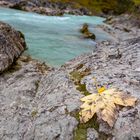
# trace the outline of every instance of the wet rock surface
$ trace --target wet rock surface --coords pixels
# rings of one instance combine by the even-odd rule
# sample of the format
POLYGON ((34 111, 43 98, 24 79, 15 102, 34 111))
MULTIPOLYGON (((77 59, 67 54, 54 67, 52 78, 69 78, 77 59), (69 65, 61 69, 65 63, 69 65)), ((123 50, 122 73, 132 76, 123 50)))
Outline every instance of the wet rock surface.
POLYGON ((90 39, 95 40, 96 38, 95 34, 90 32, 88 28, 89 28, 88 24, 84 23, 86 24, 83 24, 82 29, 81 27, 80 31, 83 35, 85 39, 90 39))
MULTIPOLYGON (((39 62, 28 58, 24 56, 21 56, 13 67, 6 72, 3 72, 0 76, 0 139, 5 140, 44 140, 70 140, 74 139, 74 134, 79 122, 74 113, 78 113, 81 103, 80 98, 84 96, 76 87, 75 83, 71 78, 71 72, 75 71, 82 72, 82 77, 80 79, 81 84, 85 85, 86 89, 89 93, 94 93, 96 90, 93 79, 95 77, 100 84, 104 85, 108 88, 115 87, 137 98, 138 100, 135 107, 129 108, 130 107, 125 107, 120 110, 119 115, 113 128, 109 128, 107 124, 102 122, 98 122, 100 127, 94 128, 89 127, 85 136, 87 140, 96 139, 103 140, 101 139, 121 140, 140 139, 140 88, 140 36, 138 32, 136 37, 131 31, 131 37, 128 32, 121 31, 128 37, 117 39, 117 42, 107 41, 98 43, 96 49, 93 53, 84 54, 68 62, 60 68, 50 68, 39 62)), ((115 28, 115 24, 110 32, 117 31, 113 34, 117 37, 120 30, 115 28)), ((139 31, 138 27, 134 27, 137 31, 139 31)), ((116 26, 120 26, 118 22, 116 26)))
POLYGON ((11 27, 7 24, 0 22, 0 73, 4 71, 6 69, 13 63, 15 59, 17 59, 26 48, 26 45, 23 34, 22 33, 17 31, 11 27))

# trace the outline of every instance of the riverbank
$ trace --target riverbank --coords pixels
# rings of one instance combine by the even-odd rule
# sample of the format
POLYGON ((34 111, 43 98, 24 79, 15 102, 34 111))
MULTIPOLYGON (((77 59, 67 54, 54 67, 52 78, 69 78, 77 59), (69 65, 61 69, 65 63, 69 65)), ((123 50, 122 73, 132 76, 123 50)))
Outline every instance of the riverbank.
POLYGON ((5 7, 15 9, 24 11, 33 12, 49 16, 61 16, 65 14, 80 15, 92 15, 92 13, 86 8, 82 6, 75 7, 73 3, 69 2, 71 3, 54 2, 49 1, 45 2, 40 1, 36 1, 28 0, 30 1, 22 0, 15 1, 13 0, 9 1, 5 0, 1 0, 3 1, 0 1, 0 5, 1 7, 5 7))
POLYGON ((60 68, 50 68, 39 62, 28 57, 22 56, 16 62, 8 71, 3 72, 0 76, 0 121, 0 139, 4 140, 7 139, 11 140, 13 139, 22 140, 24 139, 29 140, 33 139, 37 140, 44 139, 52 140, 56 139, 61 140, 69 140, 73 139, 78 140, 92 140, 97 139, 102 140, 104 139, 119 140, 140 139, 140 94, 139 96, 140 87, 140 30, 139 26, 135 26, 133 21, 132 23, 130 19, 128 21, 129 16, 114 17, 109 21, 111 26, 101 26, 102 29, 108 32, 116 38, 116 42, 110 41, 105 41, 98 43, 95 52, 84 54, 68 62, 60 68), (92 80, 94 76, 101 85, 105 85, 108 87, 116 87, 130 95, 135 96, 138 100, 136 106, 133 108, 122 108, 114 126, 111 130, 106 123, 97 121, 98 127, 87 123, 85 128, 79 124, 78 117, 77 115, 81 106, 80 98, 84 96, 84 91, 92 93, 96 91, 92 80), (83 77, 79 79, 82 86, 80 90, 72 79, 80 76, 81 72, 83 77), (76 75, 76 77, 73 75, 73 71, 76 75), (122 18, 126 22, 122 22, 122 18))
POLYGON ((0 2, 0 6, 4 7, 11 8, 19 10, 31 12, 35 12, 41 14, 51 16, 61 16, 65 14, 80 15, 94 15, 99 16, 106 17, 109 15, 119 15, 125 13, 130 13, 135 15, 139 15, 140 9, 140 2, 137 0, 124 0, 126 1, 114 0, 113 2, 101 0, 100 1, 92 0, 94 1, 88 0, 81 0, 83 1, 75 0, 46 0, 48 1, 40 0, 1 0, 0 2))

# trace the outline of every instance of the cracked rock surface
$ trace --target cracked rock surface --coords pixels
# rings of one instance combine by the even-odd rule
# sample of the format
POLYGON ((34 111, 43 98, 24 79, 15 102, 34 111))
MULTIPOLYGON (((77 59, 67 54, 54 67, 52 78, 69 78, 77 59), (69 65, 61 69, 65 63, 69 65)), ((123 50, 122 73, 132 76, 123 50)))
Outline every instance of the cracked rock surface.
POLYGON ((80 105, 79 99, 82 95, 77 91, 76 91, 75 87, 72 82, 68 77, 67 73, 63 71, 53 71, 48 74, 42 74, 37 68, 36 64, 31 61, 26 64, 22 64, 22 68, 18 71, 8 74, 6 73, 1 75, 0 80, 0 107, 1 105, 0 112, 1 112, 0 117, 0 139, 7 140, 31 140, 33 139, 38 140, 42 140, 46 139, 51 140, 57 139, 61 140, 68 139, 66 140, 72 139, 73 135, 73 131, 78 123, 76 119, 68 114, 77 109, 80 105))

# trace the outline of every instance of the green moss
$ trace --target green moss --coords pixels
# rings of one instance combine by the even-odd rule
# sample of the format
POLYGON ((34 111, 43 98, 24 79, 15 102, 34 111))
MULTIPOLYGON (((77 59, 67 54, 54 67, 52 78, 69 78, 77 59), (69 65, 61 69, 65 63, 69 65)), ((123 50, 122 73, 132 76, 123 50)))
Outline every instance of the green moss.
POLYGON ((82 81, 80 80, 85 76, 89 75, 91 70, 89 69, 85 69, 85 70, 81 72, 77 71, 80 69, 77 69, 72 72, 70 74, 74 80, 78 81, 82 81))
MULTIPOLYGON (((89 122, 85 123, 79 123, 77 127, 77 128, 74 132, 74 140, 86 140, 87 136, 87 129, 89 128, 93 128, 98 131, 99 127, 99 125, 97 121, 97 116, 95 115, 89 122)), ((78 122, 80 122, 79 116, 79 112, 78 111, 76 112, 71 113, 71 117, 72 116, 76 118, 78 122)))
POLYGON ((133 0, 135 4, 136 5, 140 5, 140 0, 133 0))
POLYGON ((86 140, 87 138, 87 129, 89 128, 93 128, 97 130, 99 129, 99 126, 96 120, 96 117, 93 117, 90 121, 84 124, 79 124, 77 128, 74 133, 74 140, 86 140))
POLYGON ((86 88, 86 85, 84 84, 79 84, 76 89, 80 91, 80 92, 86 96, 92 94, 88 92, 86 88))
POLYGON ((34 117, 37 115, 38 111, 36 110, 35 110, 31 112, 31 116, 34 117))
POLYGON ((106 134, 102 132, 99 132, 99 124, 97 120, 97 115, 94 115, 94 117, 86 123, 80 123, 79 112, 80 111, 75 111, 77 112, 72 112, 70 115, 76 118, 79 123, 77 127, 74 132, 74 138, 72 139, 77 140, 86 140, 87 138, 87 129, 89 128, 93 128, 98 132, 99 136, 99 138, 97 139, 102 140, 107 140, 112 138, 113 136, 109 134, 106 134))
POLYGON ((87 130, 85 129, 76 129, 75 133, 74 134, 74 140, 86 140, 87 134, 87 130))
POLYGON ((69 74, 71 75, 73 80, 76 82, 76 81, 79 82, 80 82, 83 77, 83 76, 80 72, 76 71, 74 71, 69 74))
POLYGON ((81 84, 81 81, 83 77, 89 75, 90 73, 90 69, 85 69, 85 71, 80 72, 76 70, 70 73, 71 77, 71 78, 74 82, 75 86, 76 84, 76 89, 80 91, 83 95, 88 96, 86 95, 90 95, 91 94, 87 91, 86 86, 85 84, 81 84))

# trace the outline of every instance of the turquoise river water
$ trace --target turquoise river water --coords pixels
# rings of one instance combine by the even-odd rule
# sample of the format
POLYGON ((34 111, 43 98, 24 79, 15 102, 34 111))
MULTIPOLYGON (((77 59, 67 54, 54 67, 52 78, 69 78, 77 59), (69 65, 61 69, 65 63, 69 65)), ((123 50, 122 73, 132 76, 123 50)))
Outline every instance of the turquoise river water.
POLYGON ((95 43, 95 42, 91 40, 84 40, 79 32, 79 29, 82 25, 84 23, 88 23, 90 26, 91 24, 90 29, 93 30, 97 37, 97 40, 103 40, 107 39, 107 35, 106 34, 95 29, 94 27, 99 24, 103 24, 104 19, 99 17, 93 16, 92 17, 86 16, 80 16, 66 15, 62 17, 50 16, 45 16, 34 13, 31 13, 15 10, 3 8, 0 8, 0 21, 3 21, 10 24, 18 30, 22 31, 25 35, 26 40, 28 47, 27 53, 31 55, 32 57, 48 63, 50 65, 55 66, 59 66, 63 64, 67 61, 83 53, 92 51, 94 49, 95 43))

